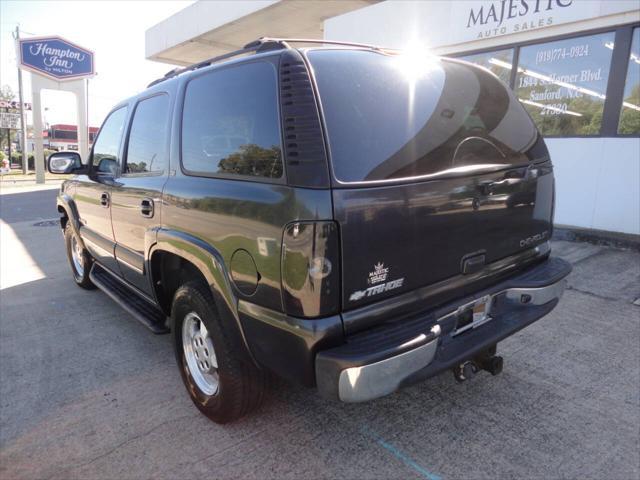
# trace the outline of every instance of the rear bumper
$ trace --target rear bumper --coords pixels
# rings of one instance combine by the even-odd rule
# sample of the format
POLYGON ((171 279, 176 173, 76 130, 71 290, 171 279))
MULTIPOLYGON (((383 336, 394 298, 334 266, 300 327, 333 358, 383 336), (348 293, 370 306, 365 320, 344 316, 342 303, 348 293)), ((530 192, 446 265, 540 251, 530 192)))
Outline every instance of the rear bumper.
POLYGON ((460 301, 454 302, 420 317, 401 320, 346 337, 346 343, 336 347, 321 351, 316 355, 315 370, 318 389, 325 396, 347 402, 361 402, 387 395, 401 387, 435 375, 475 356, 549 313, 557 304, 565 289, 567 276, 571 270, 570 264, 558 258, 550 258, 542 263, 489 288, 460 301), (486 297, 491 299, 490 321, 465 331, 455 329, 461 315, 477 298, 486 297))

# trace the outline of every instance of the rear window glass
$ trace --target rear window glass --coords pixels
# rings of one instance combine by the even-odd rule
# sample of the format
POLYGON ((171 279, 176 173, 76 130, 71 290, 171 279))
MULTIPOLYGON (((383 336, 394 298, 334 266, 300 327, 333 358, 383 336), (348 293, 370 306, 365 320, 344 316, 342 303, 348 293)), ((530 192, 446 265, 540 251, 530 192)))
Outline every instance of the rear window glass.
POLYGON ((367 50, 309 50, 308 57, 313 68, 325 119, 334 175, 339 182, 360 182, 403 179, 459 170, 527 161, 521 153, 535 143, 537 134, 533 123, 515 99, 496 78, 484 71, 464 63, 444 61, 429 57, 389 56, 367 50))
POLYGON ((276 74, 274 66, 265 62, 255 62, 212 71, 189 81, 185 94, 182 129, 182 163, 184 168, 192 173, 233 175, 248 177, 280 178, 283 174, 277 97, 276 74))

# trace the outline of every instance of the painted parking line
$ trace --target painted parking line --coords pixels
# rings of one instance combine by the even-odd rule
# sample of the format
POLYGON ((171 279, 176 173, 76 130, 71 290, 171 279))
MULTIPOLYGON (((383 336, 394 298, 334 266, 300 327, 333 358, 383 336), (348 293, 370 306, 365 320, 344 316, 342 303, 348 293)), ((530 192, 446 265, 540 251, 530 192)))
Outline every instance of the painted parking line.
POLYGON ((442 480, 442 477, 431 472, 420 465, 399 449, 389 442, 385 440, 370 429, 368 428, 362 428, 362 433, 374 439, 376 443, 382 447, 396 458, 422 476, 430 480, 442 480))

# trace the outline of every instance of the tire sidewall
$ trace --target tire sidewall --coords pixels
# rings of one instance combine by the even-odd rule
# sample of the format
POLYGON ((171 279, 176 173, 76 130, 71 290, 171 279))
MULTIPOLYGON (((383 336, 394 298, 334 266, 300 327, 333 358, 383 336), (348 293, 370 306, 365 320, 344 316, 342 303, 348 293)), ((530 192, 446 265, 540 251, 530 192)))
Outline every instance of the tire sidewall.
MULTIPOLYGON (((64 230, 65 245, 69 264, 75 281, 78 285, 85 286, 90 283, 89 275, 91 264, 91 258, 86 250, 83 247, 83 263, 84 267, 82 276, 77 270, 74 263, 71 248, 72 250, 72 239, 76 234, 71 226, 68 222, 64 230)), ((80 241, 79 240, 76 236, 76 241, 80 241)))
POLYGON ((182 287, 178 291, 174 300, 172 310, 173 326, 172 331, 175 355, 182 378, 193 402, 200 408, 205 408, 209 410, 216 410, 222 407, 222 403, 224 396, 224 364, 225 360, 219 340, 219 329, 216 315, 212 307, 203 303, 199 296, 193 294, 194 289, 187 287, 182 287), (205 325, 210 334, 218 364, 218 374, 219 380, 217 393, 210 395, 203 393, 195 382, 187 365, 183 345, 182 333, 184 320, 187 314, 192 312, 197 313, 200 319, 205 325))

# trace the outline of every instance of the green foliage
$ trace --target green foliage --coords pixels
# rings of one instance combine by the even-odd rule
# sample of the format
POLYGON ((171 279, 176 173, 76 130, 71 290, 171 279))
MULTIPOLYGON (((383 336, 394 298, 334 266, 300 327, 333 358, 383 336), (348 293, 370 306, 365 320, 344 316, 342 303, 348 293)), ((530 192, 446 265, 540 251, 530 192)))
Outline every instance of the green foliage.
MULTIPOLYGON (((640 133, 640 111, 623 105, 619 123, 618 132, 622 134, 636 134, 640 133)), ((624 101, 635 106, 640 106, 640 82, 631 89, 630 95, 625 98, 624 101)))
MULTIPOLYGON (((600 134, 604 101, 599 98, 585 95, 578 98, 564 98, 557 100, 546 100, 538 102, 547 105, 557 105, 566 104, 567 111, 579 114, 579 116, 570 114, 561 114, 554 111, 544 110, 537 106, 525 104, 524 105, 543 135, 549 136, 595 135, 600 134)), ((520 98, 529 98, 530 89, 521 89, 518 93, 520 98)))
POLYGON ((264 148, 254 144, 241 145, 238 152, 233 153, 219 162, 219 172, 224 173, 230 173, 239 175, 260 176, 270 178, 278 178, 282 176, 282 165, 280 148, 276 146, 269 148, 264 148))
MULTIPOLYGON (((16 163, 22 165, 22 152, 11 152, 11 162, 16 163)), ((32 170, 36 169, 35 168, 34 159, 34 154, 30 153, 28 156, 28 168, 32 170)), ((44 160, 46 160, 51 154, 56 152, 53 150, 44 149, 44 160)))
POLYGON ((136 162, 131 162, 127 164, 128 173, 141 173, 148 172, 147 163, 145 162, 141 162, 135 163, 136 162))

